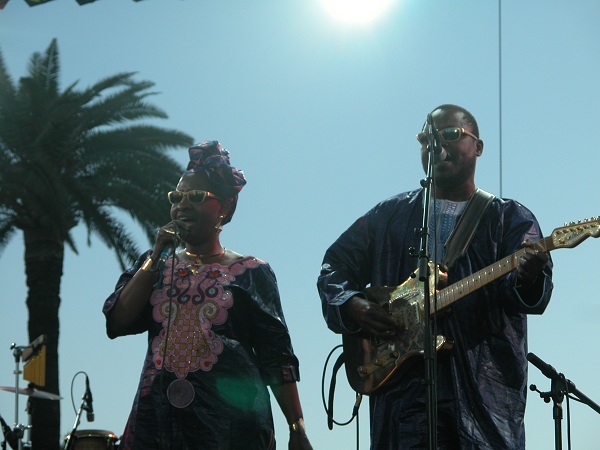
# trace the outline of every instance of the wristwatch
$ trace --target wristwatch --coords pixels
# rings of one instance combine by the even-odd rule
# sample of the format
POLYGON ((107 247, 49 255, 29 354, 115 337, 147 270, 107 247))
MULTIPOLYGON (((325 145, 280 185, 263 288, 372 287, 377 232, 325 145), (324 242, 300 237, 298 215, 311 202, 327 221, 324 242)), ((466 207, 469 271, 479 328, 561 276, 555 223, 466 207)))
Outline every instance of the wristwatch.
POLYGON ((303 418, 299 418, 298 420, 294 422, 289 425, 290 431, 291 432, 301 432, 305 434, 306 432, 305 426, 303 418))

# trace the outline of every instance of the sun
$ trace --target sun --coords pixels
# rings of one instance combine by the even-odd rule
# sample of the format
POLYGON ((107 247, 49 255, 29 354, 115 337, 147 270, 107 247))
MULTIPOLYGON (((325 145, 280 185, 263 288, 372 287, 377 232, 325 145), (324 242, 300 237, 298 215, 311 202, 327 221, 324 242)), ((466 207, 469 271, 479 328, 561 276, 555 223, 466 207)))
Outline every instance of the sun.
POLYGON ((394 0, 320 0, 327 11, 335 18, 348 23, 368 23, 372 22, 385 13, 390 7, 394 0))

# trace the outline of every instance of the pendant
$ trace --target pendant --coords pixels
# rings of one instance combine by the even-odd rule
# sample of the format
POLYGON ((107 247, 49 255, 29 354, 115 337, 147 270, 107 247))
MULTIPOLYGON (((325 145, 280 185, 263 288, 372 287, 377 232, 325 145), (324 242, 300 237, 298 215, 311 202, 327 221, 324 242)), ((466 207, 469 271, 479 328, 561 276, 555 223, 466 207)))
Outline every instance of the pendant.
POLYGON ((203 264, 200 258, 196 258, 196 260, 195 261, 190 263, 189 267, 191 272, 195 275, 196 275, 199 273, 200 269, 203 265, 203 264))
POLYGON ((172 381, 167 389, 167 397, 169 401, 174 407, 179 408, 184 408, 191 404, 195 396, 195 391, 192 384, 188 380, 184 379, 177 379, 172 381))

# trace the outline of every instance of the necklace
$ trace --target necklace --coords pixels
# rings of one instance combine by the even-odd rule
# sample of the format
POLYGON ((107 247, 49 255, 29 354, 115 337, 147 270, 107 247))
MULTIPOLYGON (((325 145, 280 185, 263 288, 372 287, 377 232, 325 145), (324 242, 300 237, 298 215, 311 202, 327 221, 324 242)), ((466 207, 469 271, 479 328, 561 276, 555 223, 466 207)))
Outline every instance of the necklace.
POLYGON ((187 250, 184 250, 185 254, 190 257, 195 258, 195 260, 190 262, 190 269, 195 276, 198 273, 200 268, 203 264, 202 259, 205 258, 210 258, 223 256, 226 250, 224 247, 221 247, 221 251, 217 253, 205 255, 192 253, 187 250))

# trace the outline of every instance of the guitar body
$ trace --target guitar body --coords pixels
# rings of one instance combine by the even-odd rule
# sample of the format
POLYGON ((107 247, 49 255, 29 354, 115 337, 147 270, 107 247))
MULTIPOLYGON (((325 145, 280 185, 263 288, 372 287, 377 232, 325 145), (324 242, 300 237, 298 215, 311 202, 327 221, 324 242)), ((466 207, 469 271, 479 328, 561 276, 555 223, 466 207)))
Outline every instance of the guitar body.
MULTIPOLYGON (((370 287, 364 291, 368 299, 377 303, 385 309, 392 317, 396 323, 396 333, 393 338, 388 340, 366 337, 358 333, 343 336, 346 373, 350 385, 354 391, 368 396, 393 377, 400 374, 399 368, 411 358, 418 355, 423 355, 424 349, 424 283, 418 281, 418 269, 409 279, 399 286, 394 288, 384 287, 370 287)), ((439 350, 449 344, 443 336, 436 336, 435 349, 439 350)), ((429 289, 433 296, 433 280, 429 289)))

